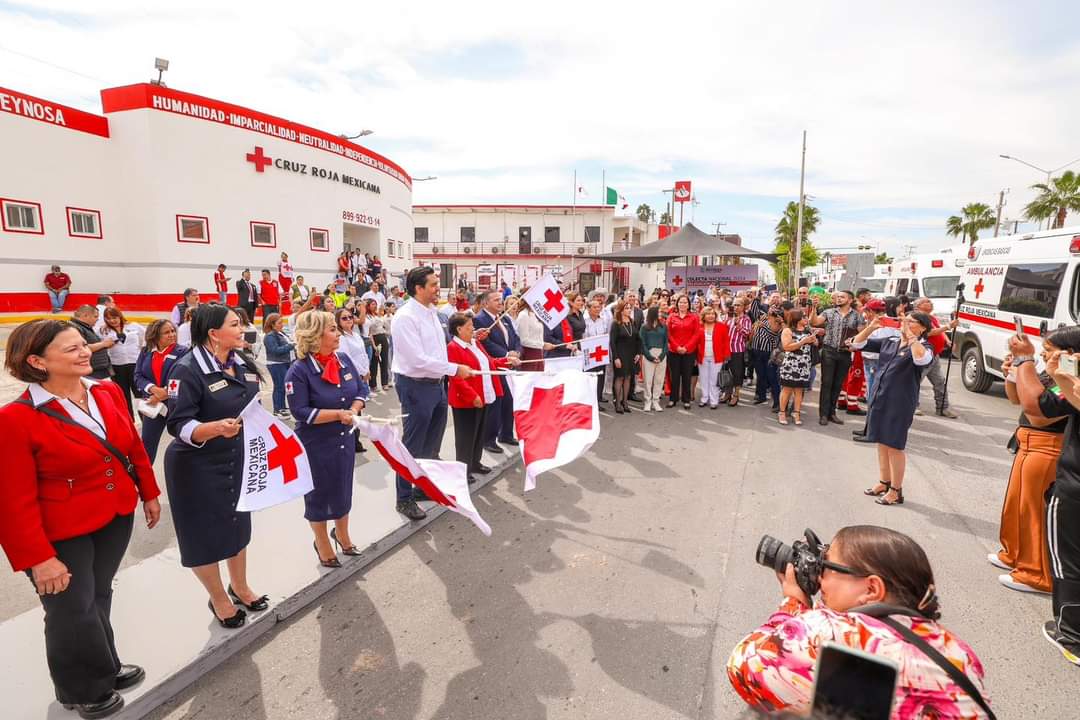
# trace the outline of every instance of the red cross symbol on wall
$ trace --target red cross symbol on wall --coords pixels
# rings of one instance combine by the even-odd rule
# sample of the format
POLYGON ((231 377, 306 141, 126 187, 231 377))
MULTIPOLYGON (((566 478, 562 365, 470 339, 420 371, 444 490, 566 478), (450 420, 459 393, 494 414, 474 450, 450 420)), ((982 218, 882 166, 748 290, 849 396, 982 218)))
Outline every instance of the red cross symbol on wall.
POLYGON ((973 287, 976 299, 980 298, 980 295, 985 289, 984 283, 982 278, 980 277, 977 284, 973 287))
POLYGON ((677 286, 682 284, 683 283, 683 279, 681 276, 677 274, 673 279, 673 283, 677 286))
POLYGON ((285 485, 297 479, 298 473, 296 459, 303 454, 303 449, 294 436, 287 438, 276 425, 271 425, 269 429, 275 443, 276 447, 267 453, 268 471, 281 467, 285 485))
POLYGON ((248 153, 246 156, 247 161, 253 163, 255 166, 256 172, 262 173, 267 165, 271 163, 272 159, 263 154, 263 148, 256 145, 254 153, 248 153))
POLYGON ((593 351, 589 353, 589 357, 594 361, 598 363, 603 363, 608 355, 608 351, 602 346, 597 345, 593 351))
POLYGON ((558 312, 562 311, 564 307, 563 302, 563 294, 549 290, 544 291, 545 302, 543 306, 544 310, 550 312, 554 310, 558 312))

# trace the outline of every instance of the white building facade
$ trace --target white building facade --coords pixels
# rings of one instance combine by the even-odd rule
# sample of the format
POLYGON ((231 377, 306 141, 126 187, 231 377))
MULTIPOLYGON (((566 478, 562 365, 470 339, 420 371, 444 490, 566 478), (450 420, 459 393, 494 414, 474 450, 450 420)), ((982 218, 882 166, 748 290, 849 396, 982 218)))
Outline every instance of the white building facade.
POLYGON ((41 283, 51 264, 59 264, 74 280, 68 310, 103 293, 113 294, 125 310, 161 311, 173 306, 186 286, 211 294, 216 265, 227 264, 231 295, 242 270, 250 267, 255 281, 264 267, 275 272, 282 251, 308 284, 322 289, 334 275, 341 250, 355 248, 379 257, 390 272, 398 275, 412 265, 411 177, 393 161, 332 134, 243 107, 149 83, 103 90, 100 116, 0 87, 0 130, 4 158, 0 172, 0 312, 45 311, 49 306, 41 283))

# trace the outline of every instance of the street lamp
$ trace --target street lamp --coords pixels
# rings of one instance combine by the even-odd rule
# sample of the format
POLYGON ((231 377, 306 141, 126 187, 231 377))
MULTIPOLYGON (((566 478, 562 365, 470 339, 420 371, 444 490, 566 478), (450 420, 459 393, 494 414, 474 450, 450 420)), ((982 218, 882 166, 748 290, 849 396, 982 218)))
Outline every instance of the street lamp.
POLYGON ((365 136, 372 135, 375 131, 368 129, 362 129, 358 134, 350 136, 343 134, 339 134, 339 137, 346 140, 350 140, 365 136))
MULTIPOLYGON (((1046 183, 1049 187, 1053 173, 1057 172, 1077 162, 1080 162, 1080 158, 1077 158, 1065 164, 1053 169, 1047 169, 1037 166, 1019 158, 1005 154, 999 154, 1000 158, 1015 161, 1036 170, 1040 172, 1046 173, 1046 183)), ((1042 223, 1040 220, 1039 229, 1042 229, 1042 223)))
POLYGON ((155 68, 159 73, 157 81, 151 80, 151 84, 155 84, 159 86, 164 86, 163 80, 163 72, 169 70, 169 62, 167 59, 155 58, 155 68))
POLYGON ((437 179, 437 176, 427 176, 423 177, 416 177, 412 178, 413 183, 433 180, 437 179))

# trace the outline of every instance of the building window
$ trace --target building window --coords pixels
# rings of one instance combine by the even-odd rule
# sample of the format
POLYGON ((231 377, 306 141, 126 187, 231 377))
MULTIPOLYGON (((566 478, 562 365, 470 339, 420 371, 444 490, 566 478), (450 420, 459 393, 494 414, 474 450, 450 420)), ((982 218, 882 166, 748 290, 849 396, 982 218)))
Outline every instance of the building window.
POLYGON ((4 231, 17 233, 44 234, 41 207, 39 203, 0 198, 0 217, 4 231))
POLYGON ((394 239, 387 239, 387 257, 394 257, 395 243, 394 239))
POLYGON ((545 242, 560 242, 560 227, 556 226, 553 227, 549 226, 544 229, 544 238, 545 242))
POLYGON ((208 244, 210 243, 209 226, 208 218, 201 216, 177 215, 176 220, 177 238, 178 242, 208 244))
POLYGON ((584 230, 585 232, 584 237, 585 243, 599 243, 600 239, 600 226, 585 226, 584 230))
POLYGON ((405 257, 405 250, 403 241, 398 241, 397 244, 397 251, 398 249, 397 255, 400 259, 405 257))
POLYGON ((414 242, 420 243, 422 242, 424 243, 429 242, 429 229, 426 227, 414 227, 414 242))
POLYGON ((69 236, 76 237, 102 239, 100 216, 100 211, 90 209, 66 207, 69 236))
POLYGON ((460 241, 463 243, 471 243, 475 242, 475 226, 460 227, 460 241))
POLYGON ((250 241, 252 247, 276 248, 276 224, 268 222, 252 221, 249 223, 250 229, 250 241))
POLYGON ((312 251, 319 252, 329 252, 329 230, 320 228, 309 228, 309 246, 312 251))

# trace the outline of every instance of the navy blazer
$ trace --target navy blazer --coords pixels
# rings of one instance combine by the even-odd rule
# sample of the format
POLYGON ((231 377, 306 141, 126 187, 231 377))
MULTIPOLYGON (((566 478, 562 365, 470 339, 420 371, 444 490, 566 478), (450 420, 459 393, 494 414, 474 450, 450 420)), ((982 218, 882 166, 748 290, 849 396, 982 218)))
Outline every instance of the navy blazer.
POLYGON ((143 398, 149 397, 149 387, 155 385, 166 387, 167 381, 175 363, 188 352, 189 348, 177 344, 166 357, 163 366, 161 383, 157 382, 152 369, 152 357, 153 351, 147 346, 141 350, 136 362, 135 373, 135 392, 138 397, 143 398))
POLYGON ((521 351, 520 339, 509 317, 504 315, 499 322, 508 330, 506 338, 498 329, 493 327, 493 317, 485 310, 481 310, 473 319, 475 329, 492 328, 486 339, 482 341, 482 345, 489 355, 494 358, 505 357, 509 351, 521 351))

